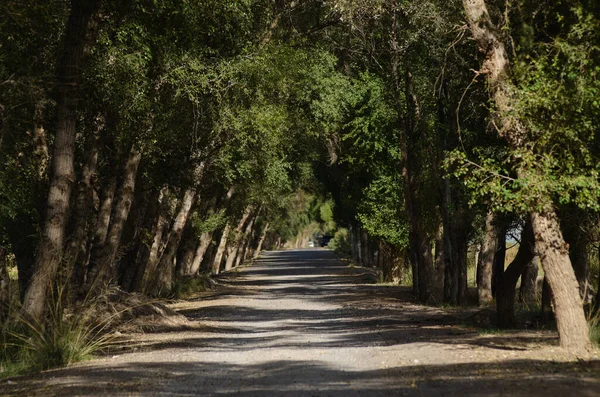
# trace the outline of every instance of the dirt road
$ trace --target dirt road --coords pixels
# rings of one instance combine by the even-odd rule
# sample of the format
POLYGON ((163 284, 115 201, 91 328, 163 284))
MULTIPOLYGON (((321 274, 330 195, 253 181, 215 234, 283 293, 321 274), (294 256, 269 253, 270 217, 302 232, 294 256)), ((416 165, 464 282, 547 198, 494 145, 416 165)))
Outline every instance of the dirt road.
POLYGON ((176 396, 209 395, 268 396, 600 396, 600 364, 599 360, 570 362, 557 346, 557 340, 552 332, 486 333, 464 325, 475 310, 446 310, 418 305, 411 300, 409 292, 392 286, 375 285, 371 275, 364 269, 350 267, 339 261, 326 249, 268 252, 261 261, 224 280, 228 284, 227 288, 173 306, 191 320, 192 327, 138 336, 136 343, 143 345, 142 351, 112 356, 68 368, 0 383, 0 395, 87 396, 111 395, 176 396))

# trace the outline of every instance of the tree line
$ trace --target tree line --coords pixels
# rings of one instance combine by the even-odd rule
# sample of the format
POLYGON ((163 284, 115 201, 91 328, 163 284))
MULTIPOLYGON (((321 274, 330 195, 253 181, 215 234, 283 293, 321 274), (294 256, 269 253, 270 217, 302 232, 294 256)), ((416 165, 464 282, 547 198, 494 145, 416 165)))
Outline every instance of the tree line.
POLYGON ((539 266, 544 274, 540 303, 554 315, 562 345, 576 352, 591 346, 584 305, 597 300, 598 258, 599 163, 600 6, 591 0, 546 1, 442 0, 251 0, 213 1, 8 0, 0 8, 0 238, 3 287, 7 284, 9 264, 16 263, 22 309, 34 318, 42 318, 58 284, 67 286, 73 301, 111 286, 152 296, 170 296, 186 278, 233 269, 269 247, 306 244, 310 233, 335 233, 333 244, 365 265, 380 267, 390 280, 409 272, 416 298, 424 302, 467 303, 468 247, 476 247, 477 299, 483 306, 495 299, 499 326, 514 327, 516 299, 535 301, 539 266), (506 267, 507 241, 519 241, 517 254, 506 267))

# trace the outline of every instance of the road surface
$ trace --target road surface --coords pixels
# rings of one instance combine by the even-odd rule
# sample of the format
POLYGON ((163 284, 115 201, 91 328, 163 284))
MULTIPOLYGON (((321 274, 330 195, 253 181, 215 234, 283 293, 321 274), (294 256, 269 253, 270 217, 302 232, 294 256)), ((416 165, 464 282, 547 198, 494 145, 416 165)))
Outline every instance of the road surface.
POLYGON ((340 396, 600 396, 599 361, 569 362, 559 348, 552 332, 488 333, 463 325, 476 309, 445 310, 419 305, 412 301, 409 291, 398 287, 374 284, 374 277, 367 269, 350 267, 325 249, 267 252, 259 262, 223 279, 227 287, 192 300, 176 303, 174 307, 190 319, 190 326, 137 336, 141 351, 114 355, 68 368, 0 382, 0 395, 81 396, 121 395, 129 396, 340 396))

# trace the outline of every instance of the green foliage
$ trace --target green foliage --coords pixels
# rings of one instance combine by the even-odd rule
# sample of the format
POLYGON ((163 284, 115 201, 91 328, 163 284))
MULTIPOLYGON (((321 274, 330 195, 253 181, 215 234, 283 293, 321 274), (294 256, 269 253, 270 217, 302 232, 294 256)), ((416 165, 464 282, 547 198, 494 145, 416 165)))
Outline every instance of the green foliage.
POLYGON ((374 181, 364 190, 364 197, 359 206, 358 213, 358 218, 365 229, 372 236, 380 238, 399 248, 406 248, 408 245, 408 227, 407 218, 403 208, 403 193, 401 181, 398 180, 398 176, 382 176, 374 181))
POLYGON ((449 164, 455 175, 463 180, 472 193, 471 204, 487 200, 497 210, 511 212, 525 212, 552 204, 574 204, 583 209, 596 211, 600 210, 600 161, 598 157, 600 129, 600 106, 598 99, 600 92, 600 65, 598 54, 600 50, 599 19, 594 14, 587 12, 581 3, 570 7, 545 11, 545 22, 523 20, 518 32, 520 45, 513 73, 515 81, 514 91, 517 98, 515 113, 525 125, 529 144, 523 149, 494 148, 483 146, 474 149, 469 157, 465 151, 455 151, 449 159, 449 164), (554 23, 561 23, 561 31, 541 41, 535 36, 554 23))
POLYGON ((328 248, 335 251, 339 255, 343 257, 352 257, 352 246, 351 244, 349 230, 345 228, 339 228, 335 233, 333 237, 328 244, 328 248))
POLYGON ((188 299, 193 297, 199 293, 207 291, 211 288, 210 277, 208 274, 201 274, 196 276, 190 277, 185 277, 178 279, 175 285, 173 292, 173 297, 176 299, 188 299))

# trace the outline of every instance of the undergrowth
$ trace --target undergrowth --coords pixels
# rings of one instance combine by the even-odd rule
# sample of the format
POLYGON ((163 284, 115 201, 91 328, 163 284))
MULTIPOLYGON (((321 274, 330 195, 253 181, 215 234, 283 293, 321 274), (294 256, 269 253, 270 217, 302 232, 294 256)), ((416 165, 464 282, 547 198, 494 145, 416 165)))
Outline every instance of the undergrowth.
POLYGON ((62 291, 58 291, 48 305, 44 316, 40 319, 34 319, 24 313, 18 305, 12 305, 9 313, 0 330, 0 377, 6 377, 25 373, 70 365, 79 361, 88 359, 108 345, 112 338, 110 334, 106 333, 105 329, 113 315, 101 321, 97 321, 92 318, 95 303, 87 299, 77 307, 70 307, 65 304, 66 300, 63 296, 62 291))
POLYGON ((207 274, 202 274, 197 276, 191 277, 184 277, 179 280, 176 284, 173 290, 173 295, 175 299, 184 299, 192 297, 196 293, 207 291, 211 285, 210 280, 210 276, 207 274))

